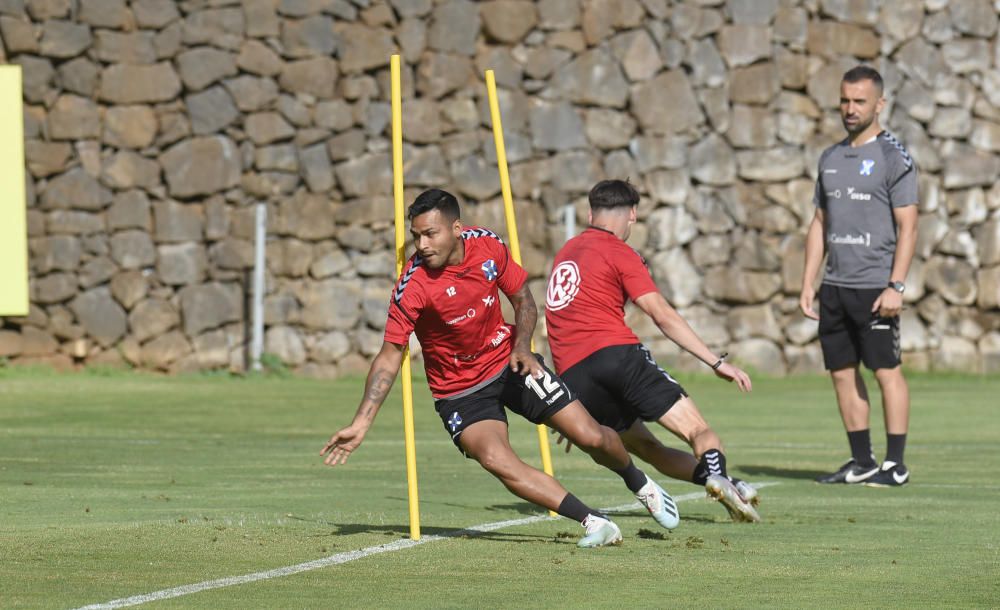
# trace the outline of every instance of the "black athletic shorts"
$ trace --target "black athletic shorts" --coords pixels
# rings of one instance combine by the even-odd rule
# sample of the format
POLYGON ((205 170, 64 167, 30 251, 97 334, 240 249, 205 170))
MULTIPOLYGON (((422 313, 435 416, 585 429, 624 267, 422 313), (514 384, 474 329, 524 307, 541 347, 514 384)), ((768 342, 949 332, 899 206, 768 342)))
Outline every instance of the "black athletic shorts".
POLYGON ((637 419, 648 421, 658 420, 679 400, 688 395, 678 382, 658 366, 647 348, 642 343, 606 347, 593 353, 564 372, 562 377, 594 419, 600 424, 621 432, 631 427, 637 419))
POLYGON ((879 288, 861 289, 822 284, 819 293, 820 306, 819 313, 819 336, 826 369, 834 370, 855 366, 859 361, 872 370, 897 367, 901 361, 899 329, 899 317, 884 318, 870 309, 883 290, 879 288))
POLYGON ((508 366, 494 379, 476 390, 464 395, 435 400, 435 407, 455 445, 462 451, 459 441, 461 433, 471 424, 485 420, 507 421, 504 406, 535 424, 543 423, 576 399, 567 385, 547 367, 539 354, 534 354, 544 368, 544 378, 538 379, 516 373, 508 366))

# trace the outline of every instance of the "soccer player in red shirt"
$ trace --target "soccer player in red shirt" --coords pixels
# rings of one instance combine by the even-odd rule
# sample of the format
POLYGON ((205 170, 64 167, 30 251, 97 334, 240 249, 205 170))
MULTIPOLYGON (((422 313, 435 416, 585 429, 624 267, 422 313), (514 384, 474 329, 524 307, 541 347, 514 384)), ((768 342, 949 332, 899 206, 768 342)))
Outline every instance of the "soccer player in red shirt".
POLYGON ((711 367, 717 376, 736 383, 741 391, 751 391, 751 382, 746 373, 712 352, 658 290, 641 256, 625 243, 635 220, 639 194, 627 181, 609 180, 598 183, 590 192, 590 225, 582 234, 568 241, 556 256, 546 295, 546 318, 549 341, 556 370, 599 424, 616 429, 629 451, 671 477, 704 485, 709 494, 723 503, 735 521, 760 521, 754 506, 757 500, 756 490, 743 481, 729 479, 719 436, 709 427, 696 406, 677 381, 661 369, 624 320, 624 306, 629 299, 649 315, 665 336, 711 367), (645 421, 658 423, 690 445, 696 456, 664 446, 644 425, 645 421))
POLYGON ((462 226, 457 198, 443 190, 431 189, 418 196, 408 211, 416 252, 404 269, 391 296, 383 345, 369 371, 363 398, 352 423, 334 434, 320 452, 328 466, 342 465, 363 440, 396 377, 410 334, 415 332, 422 347, 426 374, 439 416, 457 448, 497 478, 516 496, 583 523, 587 533, 578 544, 584 548, 621 542, 620 529, 605 516, 581 502, 552 477, 522 462, 510 447, 504 406, 534 423, 545 423, 578 445, 598 463, 616 472, 662 526, 673 529, 680 522, 676 504, 661 488, 634 465, 620 438, 609 428, 598 425, 562 381, 552 373, 530 349, 530 340, 536 323, 537 308, 529 290, 526 271, 514 262, 499 236, 487 229, 462 226), (515 326, 506 323, 501 314, 498 291, 503 291, 515 310, 515 326))

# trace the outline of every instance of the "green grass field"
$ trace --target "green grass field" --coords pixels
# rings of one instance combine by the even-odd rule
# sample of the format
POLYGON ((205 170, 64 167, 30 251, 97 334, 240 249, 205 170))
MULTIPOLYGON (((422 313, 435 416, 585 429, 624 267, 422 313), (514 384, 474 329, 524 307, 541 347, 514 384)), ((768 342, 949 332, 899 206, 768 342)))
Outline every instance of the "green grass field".
MULTIPOLYGON (((196 593, 150 604, 162 608, 583 607, 839 607, 1000 607, 1000 417, 1000 378, 912 376, 913 418, 907 462, 913 474, 909 487, 891 490, 814 484, 813 475, 840 465, 848 451, 827 378, 756 379, 754 394, 742 397, 730 386, 708 377, 682 379, 726 444, 731 471, 752 481, 775 483, 762 490, 761 525, 732 525, 721 506, 700 498, 681 501, 682 525, 668 534, 639 509, 615 516, 626 537, 623 546, 585 551, 574 546, 583 529, 568 520, 541 521, 473 536, 457 536, 289 576, 196 593)), ((323 468, 317 452, 331 432, 351 419, 361 392, 361 379, 324 382, 284 378, 160 377, 145 375, 56 374, 0 369, 0 608, 72 608, 204 581, 287 566, 408 537, 406 491, 398 384, 364 445, 343 468, 323 468)), ((423 534, 427 536, 538 514, 457 453, 434 413, 424 383, 417 378, 415 396, 423 534)), ((617 506, 633 500, 619 480, 576 452, 555 455, 557 476, 584 501, 599 506, 617 506)), ((538 463, 534 430, 521 420, 510 427, 515 448, 532 463, 538 463)), ((694 485, 659 478, 676 497, 700 491, 694 485)), ((879 418, 872 426, 878 455, 885 450, 879 418)))

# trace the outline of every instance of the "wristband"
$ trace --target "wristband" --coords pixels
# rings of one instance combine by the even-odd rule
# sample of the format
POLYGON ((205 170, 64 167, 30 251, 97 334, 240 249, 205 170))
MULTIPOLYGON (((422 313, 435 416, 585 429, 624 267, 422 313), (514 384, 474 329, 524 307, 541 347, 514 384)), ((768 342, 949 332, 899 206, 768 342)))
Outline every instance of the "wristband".
POLYGON ((728 356, 728 352, 723 352, 718 359, 711 367, 713 370, 717 370, 723 364, 725 360, 728 356))

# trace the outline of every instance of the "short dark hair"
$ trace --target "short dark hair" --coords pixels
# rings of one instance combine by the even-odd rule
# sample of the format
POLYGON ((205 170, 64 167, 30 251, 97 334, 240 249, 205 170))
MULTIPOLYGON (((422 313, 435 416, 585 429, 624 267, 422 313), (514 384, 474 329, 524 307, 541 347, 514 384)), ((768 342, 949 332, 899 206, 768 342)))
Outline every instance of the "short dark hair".
POLYGON ((618 207, 630 207, 638 204, 640 197, 638 192, 628 180, 619 180, 604 180, 596 184, 589 193, 588 198, 592 210, 617 208, 618 207))
POLYGON ((859 65, 846 72, 843 76, 842 81, 851 84, 866 80, 872 81, 878 92, 881 96, 884 86, 883 80, 879 72, 875 69, 867 65, 859 65))
POLYGON ((429 189, 420 194, 408 208, 408 219, 412 221, 416 217, 436 209, 440 211, 442 215, 451 220, 455 220, 460 218, 460 209, 459 204, 455 196, 448 192, 440 189, 429 189))

